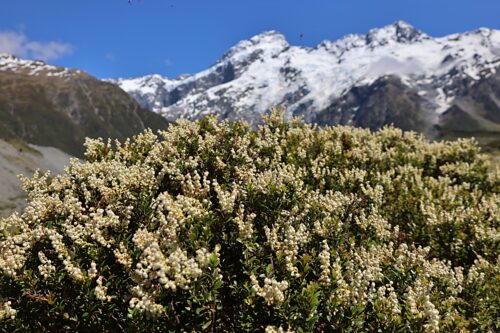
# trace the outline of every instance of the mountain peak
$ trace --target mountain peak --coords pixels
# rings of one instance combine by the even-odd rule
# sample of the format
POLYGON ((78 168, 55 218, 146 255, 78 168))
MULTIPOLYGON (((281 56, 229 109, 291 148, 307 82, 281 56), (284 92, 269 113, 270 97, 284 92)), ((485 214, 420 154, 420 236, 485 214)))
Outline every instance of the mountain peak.
POLYGON ((366 35, 360 34, 349 34, 335 41, 325 40, 320 43, 316 48, 323 48, 331 52, 338 52, 342 53, 351 49, 361 47, 368 45, 372 47, 382 46, 393 43, 410 44, 424 40, 431 39, 428 35, 417 29, 405 21, 400 20, 380 28, 371 29, 366 35))
POLYGON ((397 28, 402 29, 409 29, 416 30, 416 28, 414 26, 407 22, 403 20, 399 20, 390 25, 392 25, 397 28))
POLYGON ((268 30, 270 31, 265 31, 252 37, 250 40, 258 43, 263 42, 265 43, 270 42, 277 42, 275 41, 283 42, 283 40, 286 44, 286 39, 284 35, 280 32, 275 30, 268 30))
POLYGON ((267 31, 254 36, 247 40, 243 40, 233 47, 224 55, 223 59, 230 59, 238 61, 245 59, 256 52, 263 53, 267 56, 275 56, 290 46, 283 34, 274 30, 270 31, 267 31))
POLYGON ((475 30, 475 32, 479 34, 486 35, 488 35, 494 30, 489 28, 483 27, 481 27, 475 30))
POLYGON ((391 42, 404 43, 409 44, 422 41, 423 40, 431 38, 421 31, 417 29, 410 24, 404 21, 400 20, 389 25, 379 28, 371 29, 368 33, 366 37, 367 43, 373 46, 384 45, 388 44, 391 42))
POLYGON ((152 74, 150 75, 143 76, 146 81, 161 82, 170 80, 168 78, 163 76, 159 74, 152 74))

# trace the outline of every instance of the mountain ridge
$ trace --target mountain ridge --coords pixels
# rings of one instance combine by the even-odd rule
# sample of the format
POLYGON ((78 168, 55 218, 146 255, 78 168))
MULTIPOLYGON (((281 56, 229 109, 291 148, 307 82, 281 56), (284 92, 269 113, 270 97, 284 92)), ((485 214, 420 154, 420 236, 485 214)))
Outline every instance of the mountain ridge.
POLYGON ((80 70, 49 65, 39 60, 28 60, 4 53, 0 55, 0 138, 8 140, 18 139, 32 144, 55 147, 74 156, 83 156, 83 144, 85 136, 123 139, 139 133, 148 127, 155 129, 167 127, 167 120, 141 107, 137 102, 121 89, 111 84, 100 80, 80 70))
MULTIPOLYGON (((179 118, 196 119, 208 114, 215 114, 222 119, 244 119, 255 122, 273 106, 284 106, 287 116, 302 115, 306 121, 315 122, 320 118, 339 118, 333 115, 324 117, 325 109, 334 113, 333 105, 340 105, 352 89, 372 86, 372 92, 384 78, 389 80, 388 84, 394 86, 394 76, 401 81, 399 92, 414 96, 408 99, 415 112, 427 114, 426 134, 430 135, 440 128, 441 116, 474 85, 491 77, 500 69, 500 30, 480 28, 473 31, 440 37, 432 37, 402 20, 384 27, 372 29, 365 34, 351 34, 334 41, 325 40, 314 47, 291 46, 283 34, 276 31, 268 31, 239 42, 225 53, 212 66, 198 73, 177 79, 171 79, 156 75, 130 79, 111 79, 106 81, 116 84, 126 91, 143 106, 171 120, 179 118)), ((356 124, 356 112, 342 109, 335 112, 349 114, 351 119, 344 119, 346 124, 375 128, 372 124, 356 124)), ((385 101, 395 97, 388 91, 385 101)))

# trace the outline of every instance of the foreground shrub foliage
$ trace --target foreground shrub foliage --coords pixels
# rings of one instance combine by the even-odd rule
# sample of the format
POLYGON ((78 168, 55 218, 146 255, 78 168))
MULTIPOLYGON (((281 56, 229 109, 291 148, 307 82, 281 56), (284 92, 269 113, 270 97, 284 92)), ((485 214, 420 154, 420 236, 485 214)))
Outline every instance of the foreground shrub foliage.
POLYGON ((39 175, 23 181, 30 200, 22 215, 15 214, 0 222, 0 326, 3 331, 135 331, 153 332, 180 331, 289 332, 376 331, 499 331, 500 277, 499 254, 500 174, 491 171, 473 141, 429 143, 419 136, 389 127, 375 133, 349 127, 319 128, 296 121, 284 122, 282 114, 274 111, 256 131, 244 123, 218 123, 211 117, 195 122, 180 121, 157 136, 149 131, 116 146, 97 140, 87 140, 86 162, 73 161, 62 176, 39 175))

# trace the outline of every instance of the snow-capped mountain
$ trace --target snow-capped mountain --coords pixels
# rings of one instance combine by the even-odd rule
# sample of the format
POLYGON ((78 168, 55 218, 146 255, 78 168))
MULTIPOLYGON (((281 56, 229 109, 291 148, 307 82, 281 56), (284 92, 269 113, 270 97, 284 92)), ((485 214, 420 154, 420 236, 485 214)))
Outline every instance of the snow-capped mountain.
MULTIPOLYGON (((432 37, 404 22, 400 21, 385 27, 371 30, 365 35, 349 35, 335 41, 324 41, 313 48, 289 45, 284 36, 276 31, 266 32, 240 42, 229 50, 221 59, 208 69, 190 76, 174 79, 153 75, 140 78, 111 80, 134 97, 140 104, 172 120, 180 117, 194 119, 213 113, 225 119, 241 118, 254 121, 274 106, 284 106, 288 115, 303 115, 306 121, 325 123, 341 123, 359 125, 361 114, 368 113, 366 102, 374 103, 373 94, 384 87, 391 100, 380 97, 387 105, 380 116, 387 118, 377 122, 383 124, 388 119, 396 123, 408 118, 408 114, 394 115, 395 110, 390 109, 396 97, 404 100, 392 107, 415 108, 419 115, 410 115, 414 124, 408 124, 409 129, 427 131, 446 117, 446 113, 468 94, 471 87, 494 76, 500 67, 500 31, 482 28, 474 31, 437 38, 432 37)), ((500 123, 481 116, 479 120, 489 129, 500 131, 500 123)), ((463 112, 474 118, 478 117, 467 108, 463 112)), ((494 97, 494 104, 499 107, 499 100, 494 97)), ((369 123, 361 126, 377 127, 369 123)))

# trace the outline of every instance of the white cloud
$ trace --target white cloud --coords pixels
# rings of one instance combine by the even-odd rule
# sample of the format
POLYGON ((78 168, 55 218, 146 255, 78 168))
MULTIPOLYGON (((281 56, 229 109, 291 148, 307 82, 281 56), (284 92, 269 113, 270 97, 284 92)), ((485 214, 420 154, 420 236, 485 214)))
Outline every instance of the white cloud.
POLYGON ((173 62, 171 60, 167 58, 167 59, 164 60, 164 64, 168 67, 173 65, 173 62))
POLYGON ((72 52, 74 48, 71 44, 51 41, 47 42, 34 41, 29 39, 23 32, 9 31, 0 31, 0 52, 4 52, 16 55, 22 57, 46 60, 53 60, 59 58, 64 55, 72 52))

